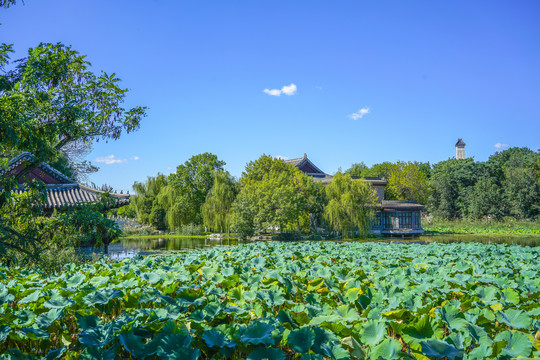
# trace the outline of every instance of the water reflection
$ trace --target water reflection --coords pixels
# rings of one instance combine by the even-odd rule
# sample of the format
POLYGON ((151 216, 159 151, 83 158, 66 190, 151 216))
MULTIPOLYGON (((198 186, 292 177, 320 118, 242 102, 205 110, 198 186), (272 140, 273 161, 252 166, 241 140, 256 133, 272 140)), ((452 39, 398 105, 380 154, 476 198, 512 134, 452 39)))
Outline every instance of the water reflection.
MULTIPOLYGON (((123 238, 109 246, 109 254, 111 258, 120 260, 126 258, 132 257, 140 253, 144 254, 193 249, 207 248, 217 246, 232 246, 244 243, 249 243, 252 241, 233 239, 222 239, 196 238, 187 237, 183 238, 123 238)), ((501 244, 531 246, 540 246, 540 236, 534 235, 530 236, 494 235, 459 235, 427 235, 411 238, 396 238, 374 239, 350 240, 350 241, 373 242, 371 241, 394 243, 411 243, 428 244, 433 242, 442 243, 467 242, 476 242, 486 244, 501 244)), ((340 240, 343 242, 348 240, 340 240)))
POLYGON ((131 238, 122 238, 109 246, 109 257, 120 260, 124 258, 132 257, 140 253, 156 253, 164 251, 171 251, 195 249, 206 248, 217 246, 233 246, 242 243, 246 243, 251 242, 235 239, 218 239, 200 238, 185 237, 183 238, 140 238, 135 239, 131 238))

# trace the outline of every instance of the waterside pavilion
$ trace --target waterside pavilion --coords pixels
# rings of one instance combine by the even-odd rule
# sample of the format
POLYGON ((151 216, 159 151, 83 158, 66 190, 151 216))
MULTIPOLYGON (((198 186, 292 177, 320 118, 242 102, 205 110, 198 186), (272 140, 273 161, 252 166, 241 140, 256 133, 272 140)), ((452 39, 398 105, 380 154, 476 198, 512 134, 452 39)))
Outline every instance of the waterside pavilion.
MULTIPOLYGON (((376 234, 380 234, 389 236, 418 235, 424 232, 421 226, 421 212, 425 206, 413 201, 384 200, 384 192, 387 182, 384 178, 376 177, 367 177, 363 178, 353 177, 353 179, 358 179, 369 183, 376 193, 379 204, 374 222, 372 228, 372 232, 376 234)), ((321 170, 304 153, 303 157, 283 161, 296 167, 314 179, 312 180, 326 184, 332 181, 333 176, 325 173, 321 170)))

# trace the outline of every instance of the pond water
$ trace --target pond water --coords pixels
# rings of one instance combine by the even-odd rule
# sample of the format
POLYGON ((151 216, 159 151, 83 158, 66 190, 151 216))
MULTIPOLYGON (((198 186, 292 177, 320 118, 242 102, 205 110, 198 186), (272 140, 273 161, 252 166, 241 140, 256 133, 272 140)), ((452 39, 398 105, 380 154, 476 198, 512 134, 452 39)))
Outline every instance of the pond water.
POLYGON ((207 248, 217 246, 230 246, 237 245, 241 243, 249 243, 249 241, 234 239, 216 239, 189 237, 176 238, 122 238, 118 241, 109 245, 109 256, 114 259, 122 259, 128 257, 132 257, 140 253, 144 254, 171 251, 207 248))
MULTIPOLYGON (((142 238, 122 238, 109 246, 109 254, 111 258, 120 260, 121 259, 134 256, 139 253, 143 254, 158 253, 172 251, 195 249, 208 248, 216 246, 232 246, 244 243, 249 243, 252 241, 233 239, 219 239, 197 238, 188 237, 182 238, 142 238)), ((351 241, 372 241, 398 243, 405 243, 409 242, 425 244, 433 242, 443 243, 464 242, 478 242, 486 244, 490 244, 499 243, 511 245, 515 244, 525 246, 540 246, 540 236, 514 235, 425 235, 420 237, 410 238, 396 238, 353 240, 351 241)))

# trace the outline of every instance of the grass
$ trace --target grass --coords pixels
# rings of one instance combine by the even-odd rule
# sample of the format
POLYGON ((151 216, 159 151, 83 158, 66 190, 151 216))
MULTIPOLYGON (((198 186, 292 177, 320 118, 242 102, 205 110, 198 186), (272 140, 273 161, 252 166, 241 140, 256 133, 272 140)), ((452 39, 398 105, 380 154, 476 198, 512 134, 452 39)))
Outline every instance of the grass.
POLYGON ((497 220, 470 220, 472 219, 456 220, 432 219, 430 221, 426 220, 422 221, 423 227, 427 233, 438 234, 491 234, 495 235, 499 234, 504 235, 533 235, 540 234, 540 220, 517 220, 510 217, 497 220))

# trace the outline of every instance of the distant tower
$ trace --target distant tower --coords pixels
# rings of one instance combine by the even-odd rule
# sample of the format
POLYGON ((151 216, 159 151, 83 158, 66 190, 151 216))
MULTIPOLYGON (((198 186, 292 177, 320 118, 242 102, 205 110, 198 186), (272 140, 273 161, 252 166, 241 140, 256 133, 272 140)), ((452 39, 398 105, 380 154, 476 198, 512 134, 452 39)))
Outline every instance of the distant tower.
POLYGON ((465 148, 466 144, 460 137, 455 145, 456 149, 456 159, 465 159, 465 148))

